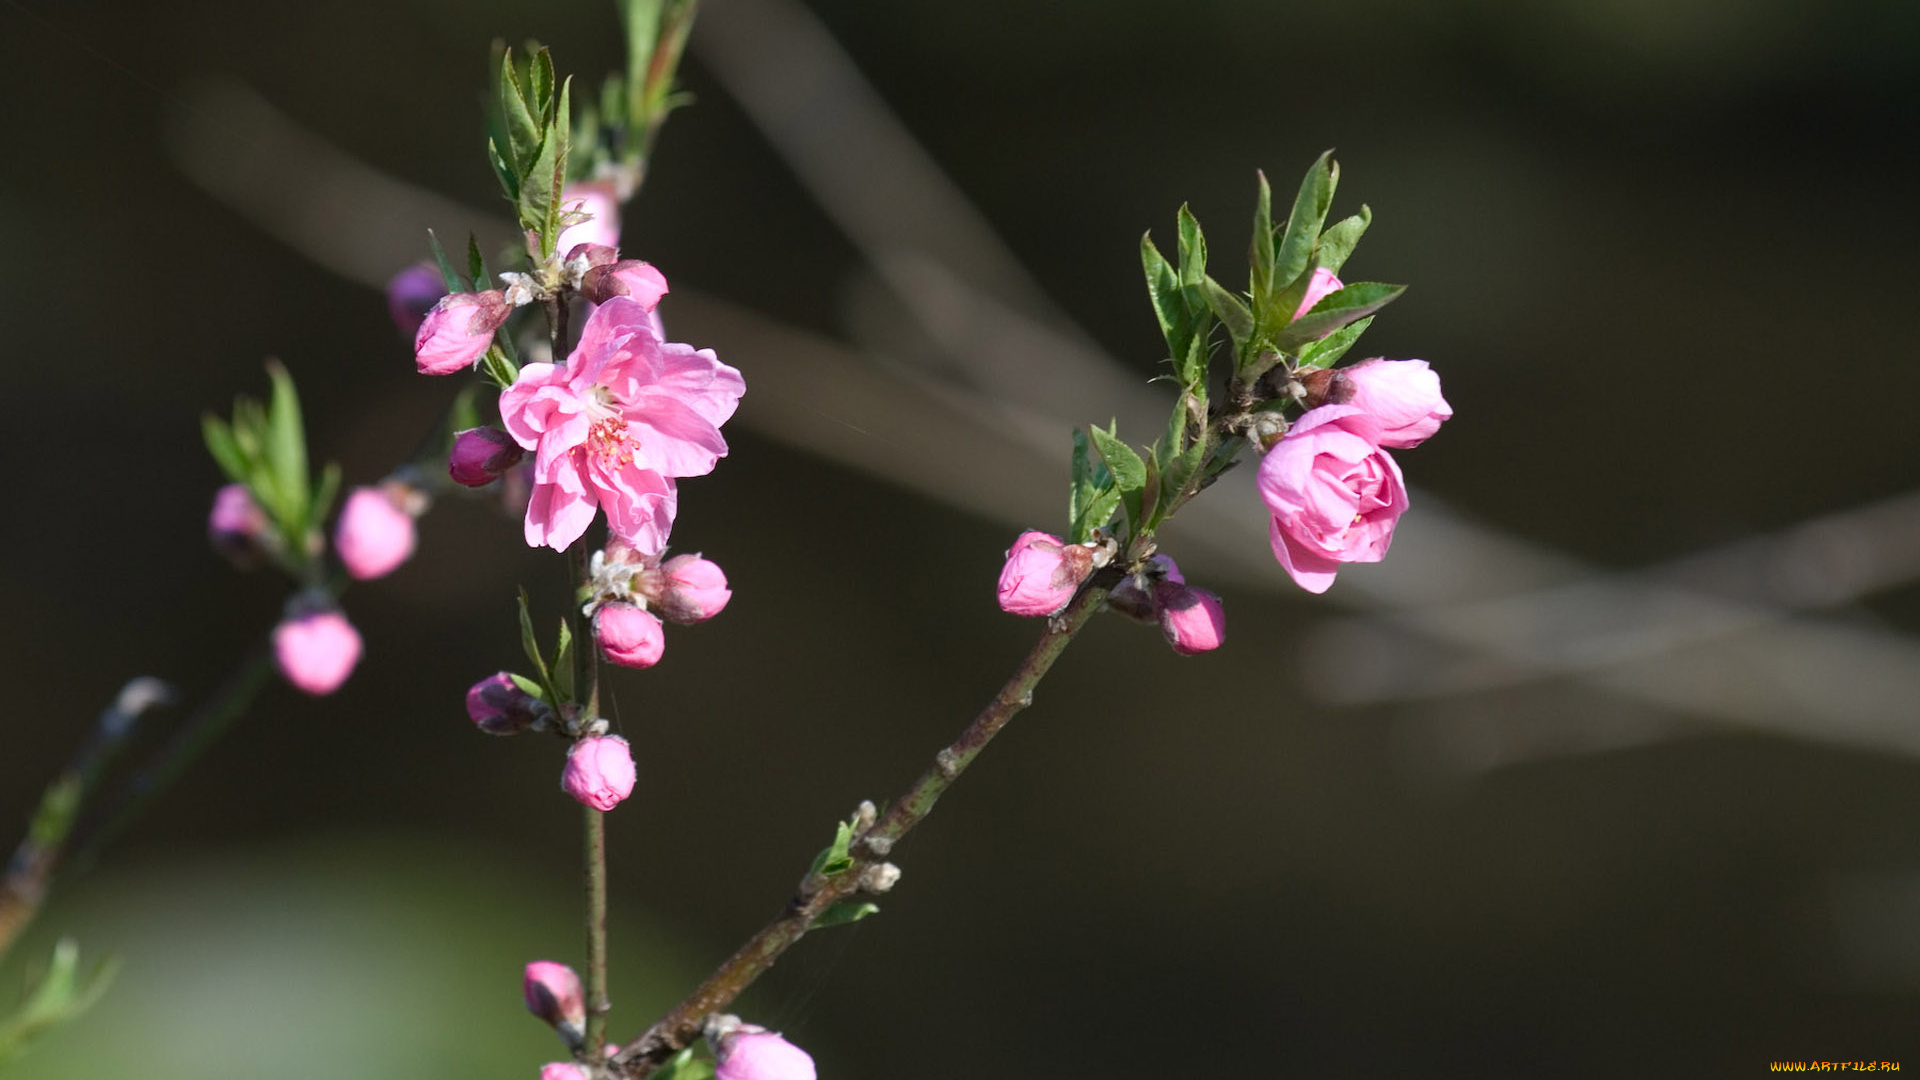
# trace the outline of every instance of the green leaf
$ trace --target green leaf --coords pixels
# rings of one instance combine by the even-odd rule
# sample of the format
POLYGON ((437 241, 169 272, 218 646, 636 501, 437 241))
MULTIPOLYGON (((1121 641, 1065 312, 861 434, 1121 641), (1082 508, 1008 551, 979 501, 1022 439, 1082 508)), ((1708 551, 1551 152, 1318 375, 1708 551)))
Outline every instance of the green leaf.
POLYGON ((1178 508, 1185 490, 1194 479, 1208 452, 1207 439, 1203 436, 1179 454, 1172 456, 1162 469, 1162 496, 1149 523, 1149 528, 1155 528, 1178 508))
POLYGON ((1207 258, 1207 247, 1201 227, 1187 204, 1183 203, 1177 214, 1180 265, 1179 270, 1179 281, 1182 286, 1190 288, 1199 286, 1204 281, 1207 258))
POLYGON ((516 175, 524 178, 532 174, 528 166, 533 161, 541 146, 541 126, 530 108, 519 79, 511 48, 503 51, 497 90, 498 102, 508 141, 508 162, 515 167, 516 175))
POLYGON ((541 48, 532 50, 528 63, 528 82, 529 102, 536 117, 545 118, 549 115, 555 83, 555 74, 550 49, 541 48))
POLYGON ((1304 177, 1298 192, 1276 255, 1273 276, 1275 282, 1283 285, 1291 283, 1307 269, 1314 245, 1323 226, 1338 181, 1338 165, 1331 162, 1332 150, 1327 150, 1319 157, 1304 177))
POLYGON ((488 159, 494 169, 508 200, 517 203, 521 187, 521 181, 516 168, 502 153, 495 138, 490 137, 487 145, 488 159))
POLYGON ((1313 259, 1313 264, 1337 273, 1348 259, 1371 223, 1371 209, 1363 204, 1359 214, 1351 216, 1327 228, 1320 236, 1313 259))
POLYGON ((557 704, 550 698, 548 690, 536 680, 514 673, 508 673, 508 676, 520 690, 550 705, 557 704))
POLYGON ((477 237, 470 233, 468 251, 468 260, 469 276, 475 290, 478 291, 484 283, 488 283, 490 279, 482 253, 478 246, 477 237))
POLYGON ((231 481, 245 484, 249 470, 247 461, 234 437, 233 431, 228 424, 217 416, 209 412, 202 415, 202 425, 203 437, 209 451, 221 469, 231 481))
POLYGON ((58 943, 44 973, 30 986, 22 1003, 11 1015, 0 1017, 0 1063, 12 1057, 34 1038, 48 1030, 75 1019, 96 1003, 109 987, 117 970, 117 962, 110 958, 96 965, 92 974, 83 980, 79 973, 79 948, 71 938, 61 938, 58 943))
POLYGON ((1257 171, 1258 185, 1250 251, 1250 291, 1254 308, 1262 323, 1267 323, 1266 311, 1270 307, 1275 286, 1275 258, 1273 228, 1271 217, 1271 190, 1263 171, 1257 171))
POLYGON ((556 688, 566 701, 574 696, 575 664, 573 654, 574 637, 568 619, 561 618, 555 655, 551 669, 553 673, 556 688))
POLYGON ((545 691, 542 698, 555 705, 567 699, 560 696, 537 640, 529 610, 529 599, 525 589, 521 588, 519 592, 519 619, 523 651, 536 670, 545 691))
POLYGON ((310 512, 308 458, 300 405, 292 379, 279 361, 269 361, 267 368, 272 385, 271 402, 267 416, 266 460, 273 477, 280 503, 279 515, 289 550, 305 550, 305 533, 311 524, 306 515, 310 512))
POLYGON ((850 847, 853 837, 853 827, 851 822, 838 822, 834 842, 817 854, 810 868, 810 874, 830 876, 845 872, 854 864, 850 854, 850 847))
POLYGON ((844 900, 831 905, 817 916, 808 929, 819 929, 856 922, 869 916, 878 913, 880 909, 877 904, 867 901, 844 900))
POLYGON ((1227 328, 1237 352, 1244 350, 1254 334, 1254 317, 1246 303, 1220 285, 1210 277, 1206 277, 1202 285, 1207 303, 1214 316, 1227 328))
POLYGON ((1114 479, 1120 499, 1137 534, 1143 520, 1142 513, 1143 494, 1148 482, 1147 465, 1133 449, 1118 438, 1116 433, 1093 425, 1088 430, 1094 447, 1114 479))
POLYGON ((1293 350, 1377 311, 1404 293, 1406 286, 1366 282, 1350 284, 1320 300, 1308 313, 1286 327, 1277 338, 1277 345, 1284 350, 1293 350))
POLYGON ((444 248, 431 228, 428 232, 430 249, 443 279, 443 284, 449 293, 459 293, 471 291, 455 270, 444 248))
POLYGON ((1304 347, 1300 353, 1298 370, 1310 370, 1330 367, 1348 351, 1374 319, 1368 316, 1304 347))
POLYGON ((1075 429, 1073 433, 1072 474, 1069 514, 1069 542, 1082 543, 1089 539, 1094 529, 1107 524, 1117 506, 1119 495, 1105 466, 1092 456, 1085 430, 1075 429))
POLYGON ((710 1060, 694 1057, 693 1047, 687 1047, 680 1051, 650 1075, 656 1080, 711 1080, 715 1074, 714 1065, 710 1060))
POLYGON ((342 478, 339 464, 330 462, 323 469, 318 483, 313 494, 307 518, 309 522, 317 523, 325 520, 338 493, 342 478))
POLYGON ((1177 362, 1188 353, 1195 327, 1178 275, 1153 244, 1149 233, 1141 239, 1141 256, 1151 302, 1172 358, 1177 362))

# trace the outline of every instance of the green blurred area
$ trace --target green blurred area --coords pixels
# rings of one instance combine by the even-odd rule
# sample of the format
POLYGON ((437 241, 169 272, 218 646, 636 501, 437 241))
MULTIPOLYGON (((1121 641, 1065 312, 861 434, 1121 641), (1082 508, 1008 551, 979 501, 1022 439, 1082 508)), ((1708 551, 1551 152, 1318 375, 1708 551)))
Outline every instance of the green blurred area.
MULTIPOLYGON (((1912 342, 1920 7, 1904 0, 1649 0, 876 4, 813 5, 869 77, 1068 313, 1146 378, 1161 349, 1138 279, 1137 238, 1189 199, 1224 253, 1238 250, 1256 166, 1289 179, 1330 144, 1346 169, 1336 213, 1370 203, 1377 218, 1353 270, 1413 287, 1367 334, 1372 350, 1433 361, 1459 417, 1403 462, 1413 481, 1479 519, 1623 569, 1911 489, 1920 477, 1920 369, 1912 342)), ((1034 1076, 1750 1075, 1770 1060, 1920 1058, 1920 773, 1912 759, 1722 728, 1550 680, 1443 703, 1455 714, 1673 726, 1676 737, 1432 781, 1422 704, 1336 709, 1302 695, 1299 647, 1332 607, 1280 592, 1229 596, 1231 638, 1218 655, 1186 660, 1119 619, 1096 623, 1005 737, 899 854, 906 875, 878 918, 804 942, 741 1007, 813 1050, 828 1078, 1034 1076)), ((264 387, 261 359, 279 355, 299 381, 316 454, 371 482, 435 420, 453 387, 416 376, 377 296, 280 246, 182 178, 159 141, 176 90, 210 74, 235 78, 374 167, 480 207, 496 206, 478 101, 490 39, 540 36, 565 69, 593 76, 619 65, 610 3, 0 4, 16 57, 10 153, 0 167, 5 359, 4 653, 12 694, 0 746, 0 823, 21 822, 92 716, 132 674, 161 674, 197 698, 279 612, 279 583, 231 573, 201 538, 217 473, 199 445, 198 413, 264 387)), ((515 582, 557 614, 564 572, 487 506, 450 500, 423 521, 419 557, 346 601, 368 655, 339 696, 314 702, 281 688, 93 872, 64 878, 35 934, 0 967, 0 989, 63 933, 123 958, 120 982, 95 1012, 20 1061, 17 1076, 531 1076, 558 1048, 516 1002, 519 964, 539 956, 579 963, 576 812, 556 790, 559 744, 475 736, 457 704, 468 683, 516 660, 515 582)), ((1011 532, 740 430, 715 475, 685 484, 675 546, 719 560, 737 592, 722 618, 673 636, 662 667, 613 677, 612 712, 640 758, 640 790, 612 817, 616 1039, 628 1037, 770 915, 855 801, 896 792, 997 686, 1035 630, 994 610, 989 587, 1011 532)), ((625 241, 681 285, 844 337, 860 262, 694 53, 695 107, 674 117, 625 241)), ((1905 584, 1836 615, 1869 627, 1920 632, 1920 592, 1905 584)), ((723 356, 753 377, 776 356, 723 356)))

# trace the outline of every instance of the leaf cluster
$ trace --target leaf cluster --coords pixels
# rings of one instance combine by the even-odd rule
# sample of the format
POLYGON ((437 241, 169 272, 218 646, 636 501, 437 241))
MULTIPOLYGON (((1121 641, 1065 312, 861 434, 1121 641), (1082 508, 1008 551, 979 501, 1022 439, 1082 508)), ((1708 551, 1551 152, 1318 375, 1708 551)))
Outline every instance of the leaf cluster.
POLYGON ((271 360, 266 364, 273 391, 266 405, 245 395, 237 396, 230 422, 208 412, 202 418, 203 437, 210 452, 229 480, 244 485, 257 505, 266 513, 278 543, 271 544, 292 567, 304 565, 310 551, 318 550, 318 530, 337 494, 341 476, 337 465, 329 463, 315 483, 309 473, 308 454, 300 405, 292 379, 278 361, 271 360))
POLYGON ((515 205, 520 226, 539 238, 542 257, 552 255, 557 238, 564 227, 562 194, 571 157, 570 78, 557 84, 550 50, 530 42, 525 60, 517 60, 512 50, 496 42, 494 90, 489 101, 489 158, 508 201, 515 205))

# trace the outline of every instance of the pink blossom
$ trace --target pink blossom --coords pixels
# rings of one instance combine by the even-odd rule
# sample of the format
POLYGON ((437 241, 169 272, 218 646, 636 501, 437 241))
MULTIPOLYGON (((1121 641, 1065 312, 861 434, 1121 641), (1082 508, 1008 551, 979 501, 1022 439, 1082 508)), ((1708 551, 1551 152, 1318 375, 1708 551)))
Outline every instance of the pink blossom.
POLYGON ((244 484, 232 483, 218 489, 208 520, 208 537, 215 549, 237 564, 250 565, 259 553, 260 545, 270 525, 267 518, 244 484))
POLYGON ((394 275, 386 284, 386 296, 390 315, 398 328, 405 334, 417 334, 427 314, 447 292, 441 274, 432 263, 422 262, 410 265, 394 275))
POLYGON ((1063 610, 1092 571, 1092 551, 1080 545, 1070 545, 1050 534, 1031 530, 1020 534, 1010 551, 998 581, 997 594, 1000 607, 1008 613, 1031 617, 1050 616, 1063 610))
POLYGON ((586 1070, 580 1065, 570 1062, 553 1062, 543 1066, 537 1080, 589 1080, 589 1076, 586 1070))
POLYGON ((507 672, 500 672, 474 684, 466 693, 466 706, 469 717, 480 730, 493 735, 510 735, 519 733, 543 719, 549 711, 544 703, 521 688, 507 672))
POLYGON ((658 617, 635 605, 624 603, 608 603, 599 608, 593 619, 594 635, 604 656, 612 662, 634 668, 648 668, 658 663, 664 653, 664 629, 658 617))
POLYGON ((493 290, 479 293, 458 293, 445 296, 427 313, 415 337, 416 365, 420 374, 437 375, 453 374, 474 364, 487 350, 495 332, 506 320, 512 309, 502 292, 493 290))
POLYGON ((455 482, 468 487, 479 487, 491 482, 518 464, 523 458, 525 453, 509 435, 498 428, 478 427, 458 432, 455 436, 449 459, 449 475, 455 482))
POLYGON ((381 488, 359 487, 349 494, 335 528, 334 546, 349 575, 360 580, 368 580, 389 574, 409 558, 415 548, 415 527, 412 515, 397 505, 389 492, 381 488))
POLYGON ((675 556, 646 577, 650 603, 654 603, 667 619, 684 624, 698 623, 718 614, 729 602, 731 594, 724 572, 718 565, 696 554, 675 556))
POLYGON ((563 789, 580 803, 601 811, 609 811, 631 794, 637 777, 628 742, 619 736, 599 736, 580 739, 570 749, 562 780, 563 789))
POLYGON ((581 181, 563 187, 561 204, 565 211, 576 211, 589 215, 589 219, 563 229, 556 239, 555 251, 566 254, 582 243, 618 248, 621 228, 621 213, 616 191, 611 181, 581 181))
POLYGON ((1224 609, 1220 597, 1208 590, 1168 581, 1159 586, 1155 593, 1159 624, 1167 640, 1175 651, 1183 655, 1194 655, 1220 647, 1224 643, 1225 629, 1224 609))
POLYGON ((1343 284, 1333 272, 1323 267, 1316 267, 1313 271, 1299 305, 1292 318, 1296 321, 1308 313, 1319 301, 1342 288, 1343 284))
POLYGON ((716 1051, 717 1070, 715 1080, 816 1080, 816 1067, 810 1055, 774 1032, 741 1030, 722 1039, 722 1044, 716 1051))
POLYGON ((298 689, 310 695, 323 696, 335 691, 351 673, 361 655, 362 645, 360 635, 339 611, 327 610, 287 619, 278 625, 272 635, 278 667, 285 678, 298 689))
POLYGON ((708 473, 728 448, 718 428, 733 414, 745 385, 738 371, 718 361, 711 351, 662 341, 654 334, 646 307, 629 297, 615 297, 593 311, 567 364, 527 364, 498 401, 504 427, 524 449, 535 451, 534 488, 526 510, 526 543, 563 550, 586 530, 599 506, 607 510, 610 530, 644 552, 656 554, 663 549, 677 503, 673 479, 708 473))
POLYGON ((569 1044, 578 1044, 584 1038, 585 1010, 584 993, 580 977, 567 965, 551 961, 536 961, 526 965, 523 976, 523 995, 529 1012, 556 1029, 569 1044))
POLYGON ((1256 478, 1263 500, 1271 513, 1270 536, 1274 555, 1298 585, 1310 592, 1323 593, 1331 586, 1340 563, 1380 561, 1388 549, 1397 520, 1409 505, 1399 466, 1378 444, 1380 426, 1367 412, 1350 405, 1329 404, 1308 411, 1262 459, 1256 478))
POLYGON ((616 296, 628 296, 652 311, 669 289, 663 274, 650 264, 639 260, 622 260, 608 264, 595 266, 583 273, 580 289, 584 298, 595 303, 603 303, 616 296))
POLYGON ((1379 445, 1401 449, 1416 446, 1435 433, 1452 414, 1451 406, 1442 398, 1439 377, 1424 360, 1388 360, 1373 358, 1336 370, 1334 401, 1358 408, 1369 414, 1380 426, 1379 445))

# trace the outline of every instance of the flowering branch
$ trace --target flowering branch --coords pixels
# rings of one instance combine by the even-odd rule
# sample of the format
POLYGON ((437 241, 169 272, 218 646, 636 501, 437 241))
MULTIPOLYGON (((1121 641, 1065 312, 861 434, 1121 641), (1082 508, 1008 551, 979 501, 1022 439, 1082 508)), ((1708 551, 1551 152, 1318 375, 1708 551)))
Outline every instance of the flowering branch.
POLYGON ((616 1076, 634 1080, 645 1078, 702 1034, 707 1017, 724 1009, 811 929, 834 920, 830 913, 861 891, 884 892, 898 876, 898 870, 885 860, 897 842, 929 815, 935 804, 1013 716, 1032 703, 1034 691, 1068 645, 1104 603, 1121 573, 1113 570, 1096 573, 1063 612, 1052 618, 1036 643, 1003 686, 959 736, 936 755, 933 763, 878 819, 856 815, 856 829, 841 867, 809 871, 781 914, 759 930, 691 994, 612 1060, 616 1076))

